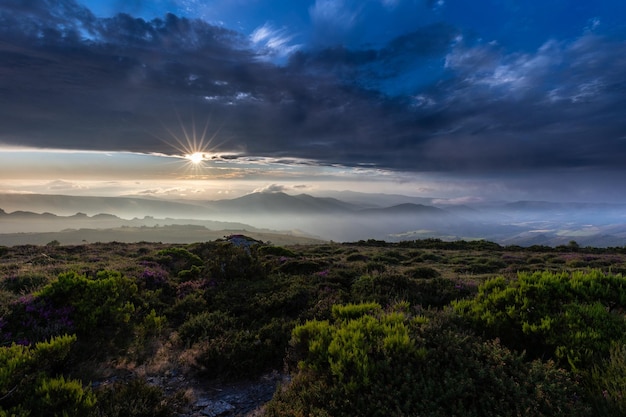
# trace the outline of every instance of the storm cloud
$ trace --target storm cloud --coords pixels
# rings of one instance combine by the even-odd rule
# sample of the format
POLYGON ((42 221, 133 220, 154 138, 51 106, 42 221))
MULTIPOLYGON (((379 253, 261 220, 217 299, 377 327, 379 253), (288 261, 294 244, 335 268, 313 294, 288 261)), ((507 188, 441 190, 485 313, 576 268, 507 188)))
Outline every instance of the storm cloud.
MULTIPOLYGON (((41 148, 117 151, 172 154, 180 152, 171 146, 172 135, 196 127, 200 132, 208 120, 212 153, 250 157, 296 158, 355 167, 366 166, 405 171, 489 172, 570 168, 621 170, 626 156, 626 78, 626 45, 623 40, 583 28, 574 39, 546 39, 533 50, 511 50, 450 23, 421 22, 410 30, 377 43, 354 41, 364 16, 373 11, 345 6, 336 10, 320 0, 308 9, 315 28, 333 34, 323 42, 312 41, 309 45, 296 45, 284 28, 268 26, 249 35, 201 20, 169 14, 151 21, 121 13, 104 19, 71 0, 4 0, 0 6, 0 143, 41 148)), ((379 2, 377 7, 401 12, 401 2, 379 2)), ((424 2, 422 8, 437 8, 444 2, 424 2)))

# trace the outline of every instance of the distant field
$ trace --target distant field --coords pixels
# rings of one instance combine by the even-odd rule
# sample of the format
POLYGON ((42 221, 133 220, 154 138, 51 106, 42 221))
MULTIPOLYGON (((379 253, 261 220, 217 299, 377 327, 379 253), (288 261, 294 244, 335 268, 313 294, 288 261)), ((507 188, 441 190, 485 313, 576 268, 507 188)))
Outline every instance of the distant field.
POLYGON ((76 245, 99 242, 124 242, 129 243, 142 241, 149 242, 190 243, 215 240, 231 234, 245 234, 259 240, 272 242, 279 245, 308 244, 318 244, 324 242, 321 240, 293 234, 256 231, 251 231, 243 229, 211 230, 202 226, 188 225, 168 225, 164 226, 122 227, 106 229, 70 229, 57 232, 27 233, 10 233, 0 234, 0 245, 10 246, 30 244, 35 245, 44 245, 52 241, 57 241, 64 245, 76 245))

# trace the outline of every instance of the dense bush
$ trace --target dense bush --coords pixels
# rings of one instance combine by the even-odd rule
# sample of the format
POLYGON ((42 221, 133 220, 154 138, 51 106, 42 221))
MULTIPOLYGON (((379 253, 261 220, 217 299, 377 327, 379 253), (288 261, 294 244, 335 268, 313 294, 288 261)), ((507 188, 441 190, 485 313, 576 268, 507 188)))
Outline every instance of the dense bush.
POLYGON ((73 272, 61 274, 56 281, 52 282, 37 293, 36 297, 46 301, 53 306, 60 307, 69 306, 72 310, 71 317, 79 336, 88 336, 105 331, 119 332, 128 323, 135 309, 134 301, 137 294, 137 285, 130 279, 115 271, 100 271, 93 280, 73 272))
POLYGON ((617 314, 616 309, 626 309, 626 279, 620 276, 607 275, 597 271, 584 272, 558 273, 546 272, 520 273, 517 280, 508 282, 502 277, 491 279, 481 286, 475 299, 459 301, 455 304, 455 309, 472 323, 475 329, 491 337, 497 337, 513 349, 524 350, 534 357, 548 357, 556 359, 561 365, 586 369, 595 361, 607 357, 612 342, 623 338, 626 331, 626 323, 623 314, 617 314))
POLYGON ((171 271, 177 272, 190 269, 193 266, 202 266, 203 262, 201 258, 195 254, 190 252, 186 249, 177 247, 165 249, 158 252, 159 262, 161 264, 171 271))
POLYGON ((428 279, 437 278, 441 276, 440 272, 436 269, 428 266, 419 266, 408 269, 406 273, 409 277, 417 279, 428 279))
POLYGON ((15 294, 20 294, 29 293, 37 290, 43 285, 47 283, 48 279, 43 275, 26 274, 28 275, 16 275, 8 277, 2 281, 0 281, 0 288, 11 292, 15 294))
POLYGON ((179 334, 182 341, 189 346, 199 341, 204 341, 216 338, 224 334, 236 325, 236 320, 225 313, 221 311, 206 311, 192 316, 179 327, 179 334))
POLYGON ((176 415, 176 412, 184 406, 186 401, 183 394, 178 392, 170 396, 166 396, 162 389, 158 387, 149 385, 146 381, 140 378, 137 378, 127 382, 119 382, 105 386, 96 391, 97 401, 95 409, 95 416, 102 417, 170 417, 176 415))
POLYGON ((420 316, 412 316, 403 308, 385 312, 375 304, 336 306, 333 321, 311 321, 294 329, 290 357, 294 374, 292 382, 277 393, 267 407, 267 416, 308 415, 339 416, 495 416, 552 416, 557 415, 580 416, 590 415, 588 407, 578 399, 581 391, 564 370, 560 370, 552 362, 528 361, 495 342, 485 342, 457 328, 446 319, 436 318, 429 320, 420 316))
POLYGON ((426 307, 442 308, 454 300, 461 299, 474 294, 475 288, 470 284, 444 278, 424 279, 415 279, 404 275, 385 273, 384 274, 364 275, 357 279, 352 286, 351 297, 354 301, 359 302, 369 301, 384 304, 397 301, 407 301, 411 304, 426 307))
POLYGON ((15 345, 0 347, 0 415, 12 416, 53 417, 79 417, 88 416, 95 404, 95 397, 89 389, 84 388, 79 381, 67 379, 62 375, 57 375, 57 371, 63 368, 72 344, 76 341, 76 337, 65 335, 29 346, 15 345))
POLYGON ((617 272, 626 265, 623 249, 560 251, 549 248, 498 248, 486 242, 445 242, 436 240, 399 243, 370 241, 361 246, 327 245, 280 248, 260 243, 242 247, 230 242, 206 242, 190 245, 109 243, 77 246, 9 247, 0 258, 0 343, 1 355, 0 367, 0 403, 0 415, 79 415, 130 415, 168 415, 180 401, 135 377, 157 374, 192 383, 197 376, 221 379, 255 378, 288 362, 293 377, 268 408, 269 415, 469 415, 585 415, 585 402, 593 405, 595 415, 625 415, 624 280, 617 275, 598 272, 515 274, 520 269, 546 270, 552 268, 567 271, 579 262, 617 272), (75 379, 79 377, 101 387, 92 392, 75 379), (60 342, 60 335, 75 333, 75 343, 60 342), (477 278, 457 271, 482 274, 477 278), (456 311, 447 307, 454 300, 456 311))
POLYGON ((607 361, 594 365, 591 371, 588 384, 588 388, 595 407, 598 411, 597 415, 618 416, 622 416, 626 415, 626 344, 622 343, 615 343, 611 346, 609 359, 607 361))
POLYGON ((296 256, 296 253, 286 248, 279 246, 273 246, 265 245, 267 246, 262 246, 257 249, 257 253, 260 255, 271 255, 275 256, 294 257, 296 256))

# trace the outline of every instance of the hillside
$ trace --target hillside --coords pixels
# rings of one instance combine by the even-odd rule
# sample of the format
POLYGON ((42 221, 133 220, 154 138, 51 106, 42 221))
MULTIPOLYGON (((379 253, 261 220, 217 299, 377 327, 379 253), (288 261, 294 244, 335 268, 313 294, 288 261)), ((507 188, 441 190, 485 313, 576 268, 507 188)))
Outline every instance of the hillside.
POLYGON ((0 357, 16 358, 17 367, 8 380, 0 379, 0 411, 22 408, 67 413, 68 402, 45 402, 75 392, 69 401, 82 416, 123 415, 180 416, 212 415, 231 416, 271 416, 327 413, 342 416, 364 414, 374 400, 383 411, 399 403, 403 410, 385 415, 514 415, 522 406, 527 416, 561 415, 618 415, 626 404, 619 395, 626 386, 615 385, 614 372, 623 372, 614 346, 623 346, 626 323, 624 316, 626 248, 583 248, 573 242, 560 247, 505 247, 487 241, 449 242, 433 239, 389 243, 373 239, 356 243, 277 246, 236 234, 230 238, 191 244, 110 242, 90 244, 0 247, 0 269, 7 272, 0 279, 0 357), (480 320, 488 310, 502 305, 509 323, 500 328, 501 312, 489 310, 491 325, 480 320), (58 388, 47 397, 36 394, 52 383, 58 388), (602 362, 603 371, 593 375, 583 372, 602 362), (538 328, 527 335, 524 319, 538 328), (523 303, 530 303, 538 315, 529 314, 523 303), (35 363, 39 371, 33 379, 29 371, 35 363), (577 334, 593 334, 593 338, 577 339, 577 334), (502 302, 489 303, 490 293, 502 302), (450 401, 448 394, 453 393, 460 402, 450 401), (46 361, 32 362, 45 353, 46 361))

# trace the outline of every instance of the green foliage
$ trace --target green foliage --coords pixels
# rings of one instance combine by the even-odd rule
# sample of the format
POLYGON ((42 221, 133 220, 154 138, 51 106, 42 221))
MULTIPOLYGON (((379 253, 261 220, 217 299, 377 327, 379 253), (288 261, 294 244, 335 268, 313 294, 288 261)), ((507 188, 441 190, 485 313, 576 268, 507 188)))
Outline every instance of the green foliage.
POLYGON ((361 317, 365 315, 376 315, 382 313, 382 309, 380 305, 372 302, 373 303, 346 304, 348 305, 334 305, 332 308, 332 315, 335 320, 345 320, 356 319, 361 317))
POLYGON ((146 337, 155 336, 159 335, 163 330, 167 322, 167 317, 158 315, 154 309, 150 309, 152 310, 144 317, 141 328, 142 337, 146 337))
POLYGON ((96 400, 94 394, 90 391, 84 390, 81 383, 75 380, 67 380, 63 376, 56 378, 43 378, 35 390, 35 395, 30 404, 32 408, 32 415, 63 417, 82 417, 87 415, 94 407, 96 400))
POLYGON ((285 256, 283 257, 295 257, 296 255, 294 252, 286 248, 279 246, 271 246, 262 246, 257 249, 257 253, 260 255, 285 256))
POLYGON ((176 272, 183 270, 189 270, 193 266, 202 266, 204 261, 197 255, 188 251, 187 249, 176 247, 160 250, 157 254, 159 262, 171 271, 176 272))
POLYGON ((496 273, 507 266, 505 262, 498 260, 494 259, 480 258, 481 259, 476 259, 466 264, 457 267, 456 271, 461 273, 480 274, 496 273))
POLYGON ((57 280, 51 283, 38 292, 36 296, 49 301, 56 306, 71 306, 73 310, 73 318, 79 335, 87 336, 92 335, 102 329, 121 330, 120 326, 128 324, 135 309, 133 302, 137 294, 137 286, 131 279, 124 277, 121 273, 113 271, 100 271, 94 279, 72 272, 60 274, 57 280))
POLYGON ((455 326, 453 318, 442 315, 429 319, 408 314, 406 305, 396 311, 384 312, 375 303, 361 306, 336 307, 336 321, 310 321, 294 329, 290 354, 291 363, 298 363, 291 383, 277 392, 266 408, 266 416, 306 415, 351 416, 405 416, 409 415, 432 416, 551 416, 556 415, 589 416, 588 407, 577 399, 580 391, 566 371, 559 369, 552 362, 528 361, 495 342, 485 342, 455 326))
POLYGON ((179 327, 179 334, 182 341, 189 346, 199 341, 204 341, 218 337, 235 326, 236 321, 226 313, 222 311, 207 311, 192 316, 179 327))
POLYGON ((609 359, 593 366, 590 373, 590 377, 588 381, 588 389, 593 400, 599 415, 621 416, 626 415, 626 344, 623 342, 611 344, 609 359))
POLYGON ((246 280, 258 280, 266 277, 266 272, 265 268, 257 258, 256 245, 251 247, 239 247, 227 242, 213 242, 195 245, 191 250, 201 259, 204 264, 204 274, 214 282, 221 282, 245 279, 246 280))
MULTIPOLYGON (((75 246, 29 246, 0 248, 0 345, 11 358, 0 365, 0 415, 35 416, 34 407, 72 410, 61 403, 83 404, 86 417, 92 396, 74 377, 97 381, 128 369, 169 369, 191 382, 191 372, 217 379, 254 377, 287 363, 293 373, 290 384, 277 393, 267 415, 343 415, 502 416, 584 415, 585 401, 592 401, 596 415, 623 415, 624 360, 623 281, 618 275, 593 272, 537 274, 538 278, 512 278, 517 270, 557 268, 566 272, 576 265, 597 266, 615 273, 626 269, 626 249, 500 247, 488 242, 447 242, 438 239, 398 243, 368 241, 361 245, 337 245, 282 247, 259 244, 244 248, 228 242, 204 242, 191 245, 106 243, 75 246), (77 333, 76 344, 56 342, 58 335, 77 333), (475 296, 470 302, 456 301, 457 316, 445 307, 452 301, 475 296), (585 381, 584 391, 577 387, 577 381, 585 381), (482 274, 475 278, 459 271, 482 274), (553 358, 557 363, 532 360, 553 358), (474 332, 493 340, 479 339, 474 332), (490 280, 497 272, 505 276, 490 280)), ((142 382, 136 388, 120 382, 97 389, 99 415, 159 415, 161 404, 178 402, 142 382)), ((114 375, 120 381, 128 381, 128 375, 114 375)))
POLYGON ((411 268, 406 272, 409 277, 416 279, 429 279, 436 278, 440 277, 440 273, 437 269, 427 266, 420 266, 411 268))
POLYGON ((96 391, 97 399, 96 411, 95 415, 99 416, 114 417, 170 417, 176 415, 176 412, 184 405, 185 401, 182 393, 176 393, 170 396, 165 395, 161 388, 149 385, 144 379, 137 378, 126 382, 118 382, 104 387, 96 391))
POLYGON ((69 354, 71 345, 76 341, 76 336, 63 335, 29 347, 14 344, 10 346, 0 348, 0 415, 20 415, 41 416, 80 417, 88 415, 95 403, 95 397, 89 389, 85 389, 79 381, 67 379, 62 375, 55 376, 56 370, 62 369, 66 359, 69 354))
POLYGON ((48 282, 48 280, 46 276, 42 274, 25 274, 5 278, 4 280, 0 281, 0 288, 11 292, 15 294, 20 294, 29 293, 36 290, 48 282))
POLYGON ((290 332, 294 326, 294 322, 281 318, 275 318, 253 329, 230 328, 225 332, 203 341, 194 347, 200 351, 196 358, 196 366, 206 376, 236 379, 255 375, 262 371, 280 366, 289 337, 290 332))
POLYGON ((310 260, 289 260, 284 263, 279 267, 279 271, 284 273, 291 274, 299 274, 303 275, 312 274, 321 270, 324 267, 318 262, 310 260))
POLYGON ((359 277, 352 286, 351 291, 351 295, 352 299, 358 302, 375 302, 381 304, 385 304, 392 300, 407 300, 415 304, 420 302, 416 299, 418 296, 418 282, 404 275, 383 273, 385 274, 370 274, 359 277))
POLYGON ((196 280, 202 277, 203 273, 203 268, 196 265, 192 265, 190 269, 184 269, 179 271, 177 275, 180 281, 183 282, 189 281, 196 280))
POLYGON ((395 301, 407 301, 411 304, 426 307, 442 308, 454 300, 465 298, 473 294, 475 289, 471 283, 463 283, 445 278, 423 279, 414 279, 405 275, 386 273, 382 274, 363 275, 354 282, 351 289, 351 298, 358 302, 375 302, 381 304, 388 304, 395 301))
POLYGON ((490 280, 480 287, 475 299, 456 302, 455 309, 472 322, 477 330, 483 329, 488 336, 501 338, 507 345, 519 350, 525 350, 534 357, 553 357, 561 364, 575 369, 579 368, 586 369, 595 361, 607 356, 612 341, 621 339, 626 331, 626 323, 623 316, 614 312, 617 308, 622 309, 626 307, 626 279, 620 276, 602 274, 600 271, 556 273, 549 272, 520 273, 516 281, 508 282, 502 277, 490 280))
POLYGON ((181 324, 191 316, 202 312, 206 310, 208 306, 207 302, 204 297, 203 292, 199 291, 187 295, 182 298, 177 299, 166 311, 166 316, 173 326, 181 324))

